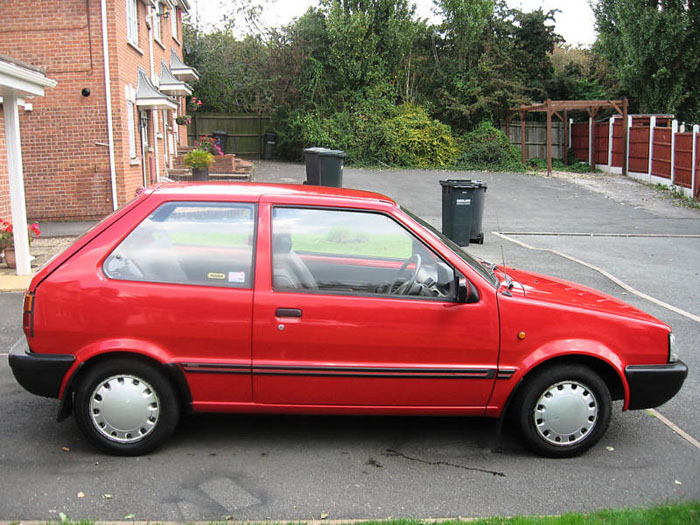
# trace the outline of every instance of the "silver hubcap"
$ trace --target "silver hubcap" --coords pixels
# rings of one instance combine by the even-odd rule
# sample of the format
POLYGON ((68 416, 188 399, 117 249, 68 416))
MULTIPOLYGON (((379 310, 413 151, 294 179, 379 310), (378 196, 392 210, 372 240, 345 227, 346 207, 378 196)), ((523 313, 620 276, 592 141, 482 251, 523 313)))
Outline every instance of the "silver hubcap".
POLYGON ((598 407, 596 398, 586 386, 576 381, 562 381, 551 386, 545 390, 536 403, 533 413, 533 420, 538 433, 544 440, 553 445, 562 446, 573 445, 580 442, 589 434, 596 424, 598 417, 598 407))
POLYGON ((130 443, 138 441, 150 434, 155 429, 158 420, 160 403, 157 395, 149 384, 137 377, 129 375, 117 375, 109 378, 97 385, 90 398, 90 417, 96 429, 109 440, 121 443, 130 443))

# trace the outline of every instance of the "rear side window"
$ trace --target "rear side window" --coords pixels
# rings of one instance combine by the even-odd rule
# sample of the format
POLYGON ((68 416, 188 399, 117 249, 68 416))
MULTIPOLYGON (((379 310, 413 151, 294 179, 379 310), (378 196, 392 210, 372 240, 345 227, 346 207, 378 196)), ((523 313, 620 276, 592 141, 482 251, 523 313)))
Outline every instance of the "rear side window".
POLYGON ((242 203, 204 203, 180 202, 163 204, 151 214, 128 235, 107 258, 103 265, 103 271, 109 278, 121 280, 246 288, 252 288, 253 251, 255 232, 255 205, 242 203))

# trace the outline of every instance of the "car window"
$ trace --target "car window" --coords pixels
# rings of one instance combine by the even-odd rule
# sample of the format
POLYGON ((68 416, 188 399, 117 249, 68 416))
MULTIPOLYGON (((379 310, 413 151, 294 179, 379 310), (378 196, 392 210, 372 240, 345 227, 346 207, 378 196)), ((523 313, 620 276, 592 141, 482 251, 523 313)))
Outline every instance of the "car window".
POLYGON ((377 213, 332 209, 275 207, 273 211, 272 230, 273 287, 277 290, 307 290, 323 292, 440 298, 453 298, 454 270, 431 250, 391 217, 377 213))
POLYGON ((112 279, 247 288, 252 286, 253 253, 255 224, 255 206, 251 204, 225 203, 201 203, 181 202, 163 204, 152 213, 129 234, 106 259, 103 265, 104 273, 112 279))

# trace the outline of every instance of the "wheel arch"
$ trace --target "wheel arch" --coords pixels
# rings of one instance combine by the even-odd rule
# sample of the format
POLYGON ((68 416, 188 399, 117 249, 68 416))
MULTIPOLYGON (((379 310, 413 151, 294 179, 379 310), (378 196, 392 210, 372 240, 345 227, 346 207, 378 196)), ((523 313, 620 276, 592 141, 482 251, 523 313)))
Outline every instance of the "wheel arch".
POLYGON ((500 419, 507 417, 514 401, 522 390, 527 381, 536 374, 540 373, 544 370, 563 365, 578 365, 587 367, 600 376, 608 388, 612 399, 615 400, 625 400, 626 407, 626 388, 620 375, 616 369, 610 364, 602 359, 588 355, 578 354, 573 355, 560 355, 541 362, 529 370, 523 375, 518 383, 513 389, 508 397, 500 419))
POLYGON ((108 361, 115 359, 125 358, 146 364, 162 372, 178 394, 179 404, 183 413, 190 413, 192 405, 192 398, 190 389, 181 366, 175 362, 162 362, 152 357, 141 353, 119 350, 97 354, 84 361, 78 363, 63 388, 57 419, 58 421, 62 421, 71 415, 73 408, 73 400, 75 389, 85 375, 96 366, 108 361))

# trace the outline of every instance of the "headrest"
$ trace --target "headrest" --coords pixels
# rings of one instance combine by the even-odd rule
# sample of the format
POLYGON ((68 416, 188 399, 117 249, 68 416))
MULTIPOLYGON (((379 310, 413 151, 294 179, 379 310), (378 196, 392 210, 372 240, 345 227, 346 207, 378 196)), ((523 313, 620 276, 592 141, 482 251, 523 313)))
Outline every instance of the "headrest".
POLYGON ((273 236, 273 253, 290 253, 292 249, 292 244, 291 237, 289 233, 282 234, 277 234, 273 236))

